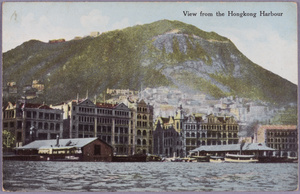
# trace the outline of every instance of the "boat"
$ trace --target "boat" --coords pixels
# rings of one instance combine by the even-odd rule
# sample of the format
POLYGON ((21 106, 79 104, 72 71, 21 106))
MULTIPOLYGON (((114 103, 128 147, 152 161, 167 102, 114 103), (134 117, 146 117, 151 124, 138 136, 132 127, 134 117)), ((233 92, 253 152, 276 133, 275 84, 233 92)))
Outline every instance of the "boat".
POLYGON ((147 162, 162 162, 163 159, 159 156, 153 155, 148 155, 147 158, 147 162))
POLYGON ((258 159, 260 163, 296 163, 298 162, 298 158, 296 157, 283 157, 267 156, 259 156, 258 159))
POLYGON ((220 163, 224 162, 224 157, 222 156, 210 156, 210 157, 209 161, 213 163, 220 163))
POLYGON ((113 162, 146 162, 147 160, 147 155, 145 154, 134 154, 136 155, 131 155, 129 156, 125 155, 121 155, 113 156, 112 161, 113 162))
POLYGON ((198 162, 209 162, 209 160, 210 156, 192 156, 193 159, 194 157, 197 161, 198 162))
POLYGON ((190 158, 189 157, 185 158, 182 158, 182 161, 185 162, 196 162, 198 161, 194 158, 190 158))
POLYGON ((171 162, 182 162, 182 159, 180 158, 175 158, 171 159, 171 162))
POLYGON ((258 162, 258 159, 254 156, 256 155, 249 155, 233 154, 226 154, 225 158, 225 162, 236 163, 254 163, 258 162))

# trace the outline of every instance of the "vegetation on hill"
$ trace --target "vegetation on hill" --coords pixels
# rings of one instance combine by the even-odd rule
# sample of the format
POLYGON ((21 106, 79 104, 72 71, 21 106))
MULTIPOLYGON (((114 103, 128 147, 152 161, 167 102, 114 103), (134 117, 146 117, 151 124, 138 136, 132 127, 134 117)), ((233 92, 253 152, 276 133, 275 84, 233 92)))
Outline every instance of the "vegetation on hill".
POLYGON ((297 102, 297 86, 268 71, 253 63, 242 54, 238 50, 230 40, 215 33, 202 31, 194 26, 177 21, 162 20, 149 24, 139 25, 120 30, 106 32, 95 38, 87 37, 80 40, 75 40, 53 44, 45 43, 35 40, 31 40, 3 54, 3 83, 12 81, 16 82, 19 88, 29 84, 36 79, 41 80, 45 85, 44 98, 36 100, 48 103, 55 103, 76 98, 77 94, 81 97, 85 96, 88 89, 90 97, 101 94, 108 88, 116 88, 138 90, 142 87, 157 87, 161 86, 180 87, 187 87, 193 90, 203 92, 214 98, 230 95, 235 95, 276 103, 297 102))

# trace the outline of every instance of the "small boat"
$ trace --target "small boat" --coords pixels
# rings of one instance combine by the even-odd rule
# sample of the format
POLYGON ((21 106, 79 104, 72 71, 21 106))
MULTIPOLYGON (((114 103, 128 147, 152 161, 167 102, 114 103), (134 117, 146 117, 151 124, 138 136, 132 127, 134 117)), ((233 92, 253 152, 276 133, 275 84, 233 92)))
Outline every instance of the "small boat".
POLYGON ((255 155, 249 155, 233 154, 226 154, 225 158, 225 162, 238 163, 254 163, 258 162, 258 159, 255 158, 255 155))
POLYGON ((193 159, 194 157, 197 161, 198 162, 209 162, 209 160, 210 156, 192 156, 193 159))
POLYGON ((147 160, 147 155, 145 154, 134 154, 136 155, 131 155, 129 156, 125 155, 121 155, 113 156, 112 161, 113 162, 146 162, 147 160))
POLYGON ((213 163, 220 163, 224 162, 224 157, 222 156, 210 156, 210 160, 209 161, 213 163))
POLYGON ((182 161, 185 162, 196 162, 198 161, 194 158, 190 158, 189 157, 185 158, 182 158, 182 161))
POLYGON ((178 158, 175 158, 171 159, 171 162, 182 162, 182 159, 178 158))

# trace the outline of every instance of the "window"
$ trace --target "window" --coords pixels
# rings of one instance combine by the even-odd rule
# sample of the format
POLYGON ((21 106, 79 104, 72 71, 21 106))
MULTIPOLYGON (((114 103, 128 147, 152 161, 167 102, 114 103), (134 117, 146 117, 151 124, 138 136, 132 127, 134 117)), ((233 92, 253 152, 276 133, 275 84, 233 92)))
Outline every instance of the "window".
POLYGON ((94 145, 94 155, 101 155, 101 146, 99 145, 94 145))
POLYGON ((27 111, 27 118, 31 118, 31 112, 29 111, 27 111))
POLYGON ((48 128, 48 123, 44 123, 44 129, 47 130, 48 128))
POLYGON ((20 129, 22 128, 22 121, 17 121, 17 128, 20 129))
POLYGON ((8 123, 4 122, 3 125, 4 128, 8 128, 8 123))
POLYGON ((141 145, 141 140, 139 138, 137 141, 137 145, 141 145))

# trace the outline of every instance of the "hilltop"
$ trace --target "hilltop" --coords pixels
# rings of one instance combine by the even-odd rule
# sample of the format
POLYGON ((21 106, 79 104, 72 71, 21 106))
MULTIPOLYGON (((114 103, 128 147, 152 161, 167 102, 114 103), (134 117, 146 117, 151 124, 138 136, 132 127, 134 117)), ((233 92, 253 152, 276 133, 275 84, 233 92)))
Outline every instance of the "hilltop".
POLYGON ((161 20, 150 24, 140 25, 104 33, 96 37, 88 37, 78 40, 74 40, 52 44, 35 40, 31 40, 3 54, 3 83, 15 81, 19 89, 35 80, 41 80, 45 86, 44 97, 36 100, 48 103, 55 103, 76 98, 78 92, 80 96, 85 96, 87 89, 90 96, 99 95, 108 88, 114 88, 138 90, 142 87, 153 87, 166 86, 178 88, 186 92, 195 91, 205 93, 211 98, 219 98, 225 96, 238 96, 278 104, 297 103, 297 86, 290 82, 254 63, 244 56, 229 39, 212 32, 206 32, 194 26, 177 21, 161 20))

